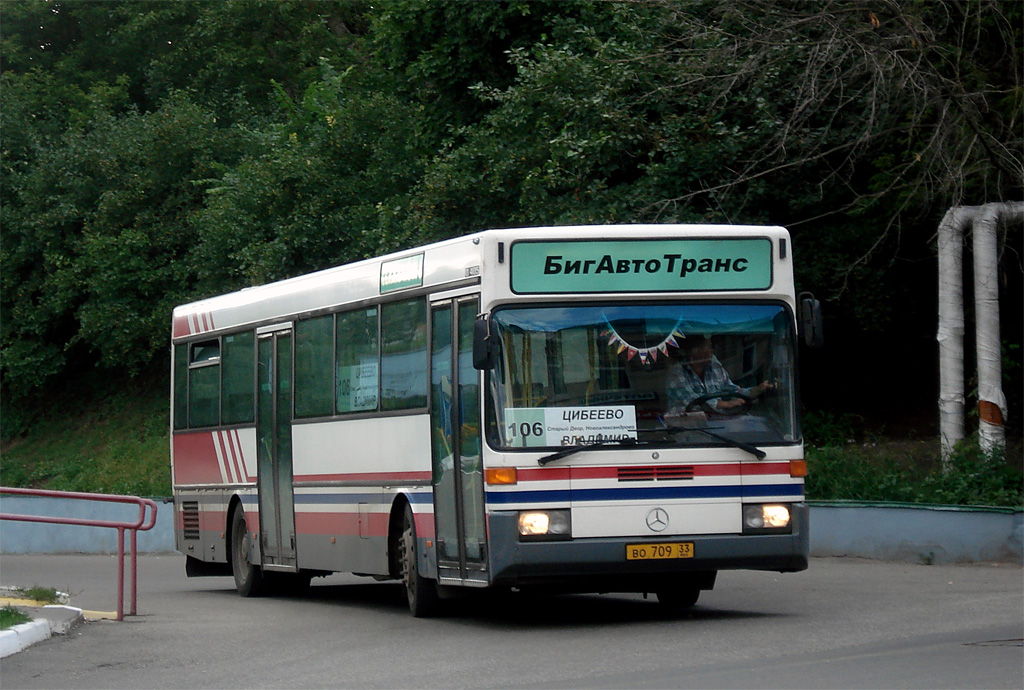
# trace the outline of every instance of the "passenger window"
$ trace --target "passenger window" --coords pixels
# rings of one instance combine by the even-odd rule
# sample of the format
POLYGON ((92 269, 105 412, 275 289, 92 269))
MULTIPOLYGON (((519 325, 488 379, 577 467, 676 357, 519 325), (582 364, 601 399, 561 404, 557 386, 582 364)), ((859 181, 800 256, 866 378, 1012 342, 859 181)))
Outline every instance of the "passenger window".
POLYGON ((188 376, 189 422, 190 427, 216 426, 219 422, 220 412, 220 340, 211 340, 191 344, 188 376))
POLYGON ((426 329, 426 304, 423 298, 381 305, 381 392, 382 410, 394 410, 426 407, 428 386, 427 377, 428 367, 426 329))
POLYGON ((346 413, 376 410, 378 406, 379 390, 378 307, 370 307, 338 314, 336 330, 337 356, 337 376, 336 409, 338 413, 346 413))
POLYGON ((174 392, 173 396, 174 408, 174 429, 185 429, 188 425, 188 367, 189 363, 188 354, 188 345, 180 344, 174 346, 174 392))
POLYGON ((295 329, 295 416, 301 417, 327 416, 333 413, 333 395, 334 383, 333 376, 334 332, 332 315, 297 322, 295 329))
POLYGON ((249 331, 223 337, 223 344, 223 424, 250 423, 254 421, 254 333, 249 331))

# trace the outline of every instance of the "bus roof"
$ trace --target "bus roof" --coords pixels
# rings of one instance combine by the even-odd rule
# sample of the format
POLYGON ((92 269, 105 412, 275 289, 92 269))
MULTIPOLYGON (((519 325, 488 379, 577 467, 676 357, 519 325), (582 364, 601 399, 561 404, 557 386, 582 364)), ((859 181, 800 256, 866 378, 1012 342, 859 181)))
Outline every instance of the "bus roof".
POLYGON ((775 241, 788 239, 788 230, 776 226, 656 224, 553 226, 546 227, 493 229, 335 267, 178 306, 173 311, 173 338, 177 340, 222 331, 235 330, 379 298, 383 294, 415 290, 438 291, 480 281, 482 272, 497 270, 499 246, 525 240, 618 240, 765 237, 775 241))

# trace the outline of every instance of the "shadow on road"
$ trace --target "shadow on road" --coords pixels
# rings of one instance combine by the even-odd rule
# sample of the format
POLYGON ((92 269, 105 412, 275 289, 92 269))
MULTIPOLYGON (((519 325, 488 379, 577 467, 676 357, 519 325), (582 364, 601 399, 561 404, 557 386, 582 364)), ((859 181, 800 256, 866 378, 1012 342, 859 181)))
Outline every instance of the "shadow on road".
MULTIPOLYGON (((787 616, 783 614, 724 609, 698 605, 687 611, 672 613, 661 606, 653 595, 646 599, 640 594, 552 594, 509 592, 471 591, 464 596, 443 601, 438 618, 471 622, 487 627, 532 629, 607 626, 646 622, 749 620, 764 620, 787 616)), ((275 595, 274 600, 290 600, 404 616, 409 616, 402 586, 392 582, 372 582, 353 584, 313 584, 306 592, 275 595)), ((206 593, 234 597, 238 596, 233 589, 208 589, 206 593)))

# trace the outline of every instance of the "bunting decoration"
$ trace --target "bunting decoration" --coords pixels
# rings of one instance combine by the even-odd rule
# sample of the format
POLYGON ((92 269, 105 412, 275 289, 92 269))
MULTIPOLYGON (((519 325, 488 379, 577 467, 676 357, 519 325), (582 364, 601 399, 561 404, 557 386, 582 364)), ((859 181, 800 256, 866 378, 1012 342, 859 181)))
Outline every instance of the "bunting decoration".
POLYGON ((685 339, 685 335, 678 330, 681 322, 677 322, 669 334, 659 343, 653 347, 639 348, 634 346, 628 342, 617 332, 612 324, 606 320, 607 328, 601 331, 601 336, 607 339, 607 346, 617 348, 617 354, 627 353, 627 361, 631 361, 634 357, 638 357, 643 365, 656 362, 659 355, 668 356, 668 347, 679 348, 679 341, 685 339))

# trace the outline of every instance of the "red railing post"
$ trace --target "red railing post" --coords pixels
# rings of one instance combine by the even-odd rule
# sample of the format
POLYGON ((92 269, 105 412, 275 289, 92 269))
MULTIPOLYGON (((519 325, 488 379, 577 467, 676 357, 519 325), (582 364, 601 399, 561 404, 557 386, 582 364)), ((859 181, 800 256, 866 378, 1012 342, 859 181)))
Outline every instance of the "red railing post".
POLYGON ((131 595, 129 616, 137 614, 137 532, 151 529, 155 525, 157 510, 154 500, 137 497, 101 494, 0 487, 0 494, 10 494, 81 500, 135 504, 139 506, 139 518, 134 522, 111 521, 105 520, 90 520, 74 518, 58 518, 46 516, 0 513, 0 520, 8 520, 54 524, 76 525, 113 528, 118 531, 118 598, 117 621, 124 620, 124 571, 125 529, 130 533, 131 545, 131 595), (147 520, 147 508, 152 508, 147 520))

